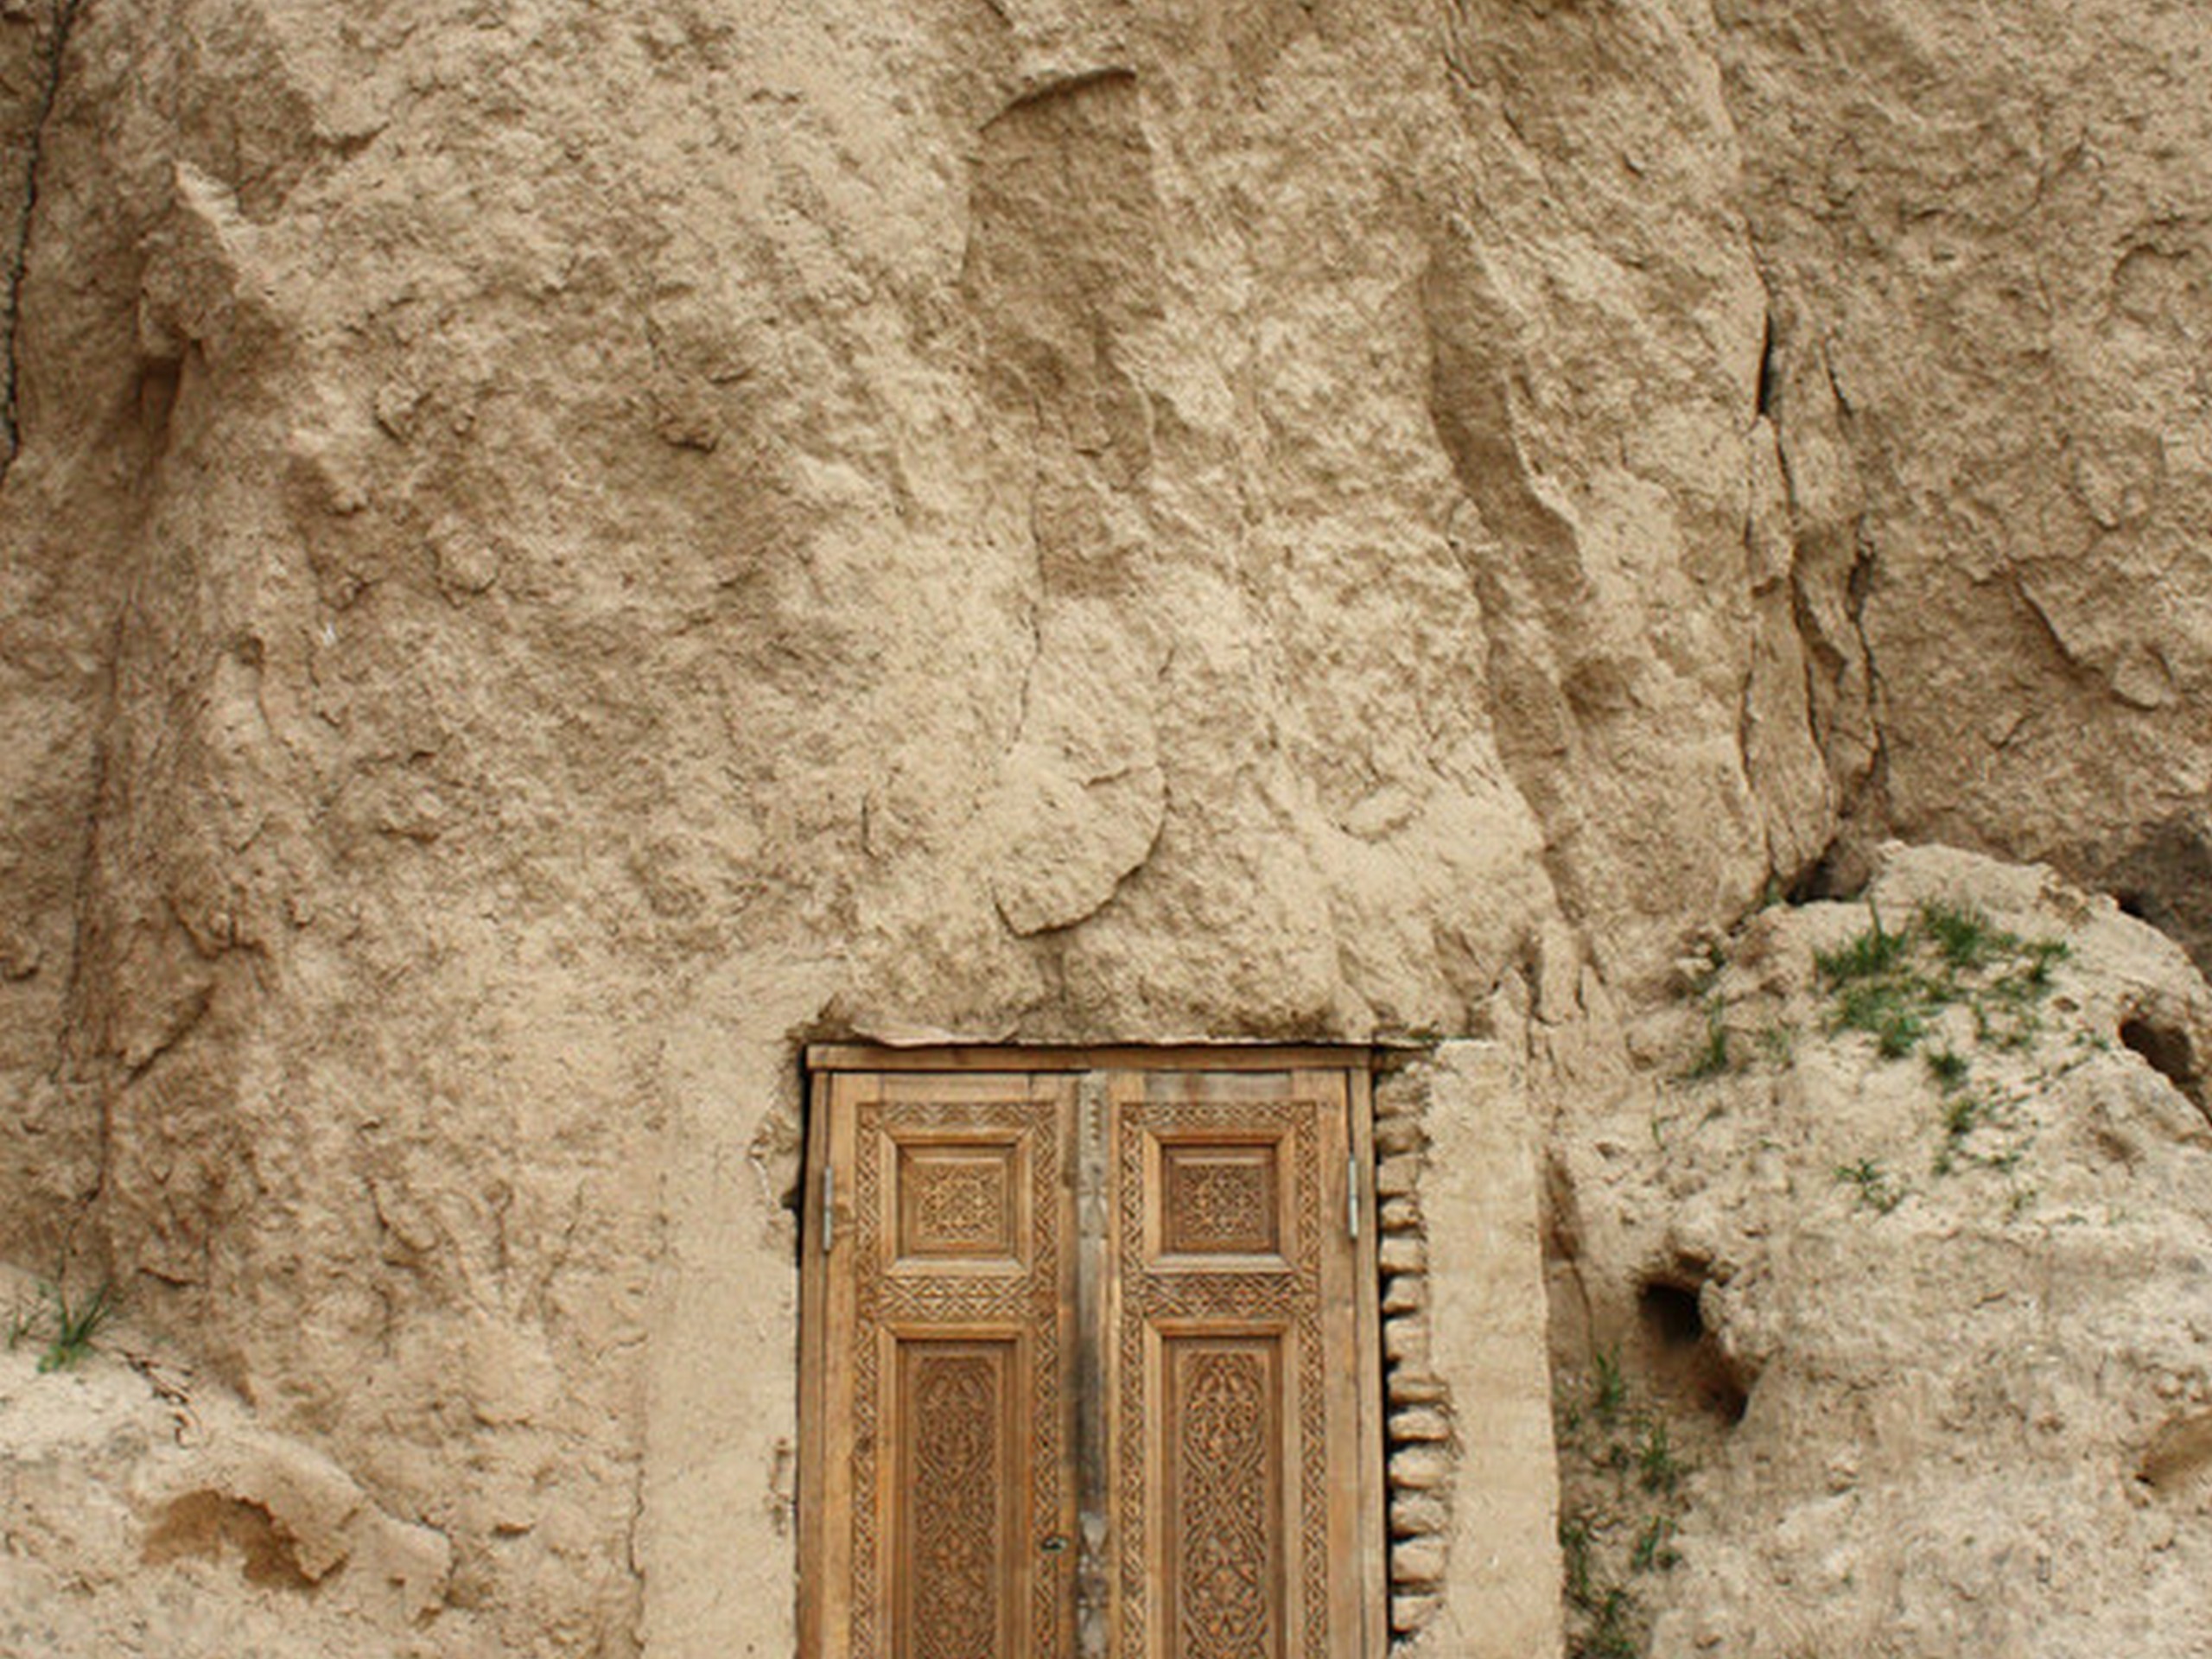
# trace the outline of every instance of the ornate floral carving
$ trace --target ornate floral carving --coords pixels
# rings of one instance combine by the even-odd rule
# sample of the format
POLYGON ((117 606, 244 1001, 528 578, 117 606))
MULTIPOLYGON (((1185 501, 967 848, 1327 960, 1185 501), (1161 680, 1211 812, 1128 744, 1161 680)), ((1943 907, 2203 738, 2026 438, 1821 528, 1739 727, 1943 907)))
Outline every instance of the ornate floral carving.
MULTIPOLYGON (((1127 1380, 1144 1376, 1145 1332, 1161 1319, 1216 1317, 1281 1320, 1290 1326, 1301 1443, 1296 1573, 1300 1586, 1298 1647, 1303 1659, 1329 1659, 1328 1445, 1321 1319, 1321 1179, 1317 1106, 1295 1100, 1272 1103, 1125 1102, 1117 1121, 1117 1218, 1122 1277, 1122 1320, 1118 1338, 1120 1373, 1127 1380), (1216 1273, 1159 1270, 1145 1263, 1142 1175, 1147 1134, 1274 1127, 1285 1132, 1291 1145, 1294 1227, 1286 1269, 1216 1273)), ((1128 1387, 1119 1399, 1120 1619, 1124 1652, 1147 1652, 1145 1634, 1153 1616, 1153 1588, 1147 1529, 1145 1447, 1148 1406, 1141 1387, 1128 1387)))
POLYGON ((1002 1639, 997 1592, 1001 1552, 1001 1368, 990 1357, 972 1351, 931 1353, 932 1344, 918 1344, 910 1369, 912 1464, 904 1498, 909 1508, 907 1548, 912 1573, 906 1651, 916 1659, 972 1659, 997 1651, 1002 1639))
POLYGON ((1271 1389, 1265 1357, 1252 1350, 1200 1350, 1182 1355, 1179 1364, 1173 1503, 1179 1559, 1173 1564, 1177 1659, 1271 1659, 1279 1651, 1275 1580, 1271 1389))
POLYGON ((1163 1168, 1166 1249, 1178 1253, 1262 1253, 1276 1249, 1275 1189, 1273 1148, 1173 1146, 1167 1149, 1163 1168))

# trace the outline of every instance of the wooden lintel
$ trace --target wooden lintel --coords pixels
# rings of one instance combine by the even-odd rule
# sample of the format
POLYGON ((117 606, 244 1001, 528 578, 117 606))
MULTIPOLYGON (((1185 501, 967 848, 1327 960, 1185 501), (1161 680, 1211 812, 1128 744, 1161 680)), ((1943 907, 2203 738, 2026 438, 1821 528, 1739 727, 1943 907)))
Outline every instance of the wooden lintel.
POLYGON ((1271 1045, 1225 1042, 1216 1044, 1079 1046, 959 1045, 903 1046, 837 1043, 809 1045, 804 1057, 810 1072, 956 1071, 1023 1072, 1150 1070, 1263 1071, 1298 1070, 1369 1071, 1376 1062, 1376 1052, 1370 1045, 1271 1045))

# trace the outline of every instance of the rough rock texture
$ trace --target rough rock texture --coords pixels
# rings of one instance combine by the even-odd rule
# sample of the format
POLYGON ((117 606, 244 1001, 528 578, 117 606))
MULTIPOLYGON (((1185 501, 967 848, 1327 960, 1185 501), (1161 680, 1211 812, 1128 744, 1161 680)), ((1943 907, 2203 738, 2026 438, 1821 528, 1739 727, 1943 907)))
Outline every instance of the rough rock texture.
POLYGON ((2212 660, 2212 436, 2202 368, 2212 200, 2212 108, 2184 93, 2212 47, 2201 15, 2159 5, 2028 3, 1995 10, 1880 1, 1814 9, 1719 4, 1727 85, 1745 154, 1745 209, 1775 305, 1764 403, 1778 430, 1820 658, 1847 665, 1839 682, 1872 714, 1836 720, 1828 760, 1869 828, 2044 859, 2117 890, 2212 962, 2206 807, 2212 740, 2203 713, 2212 660))
MULTIPOLYGON (((1738 938, 1707 1001, 1732 1058, 1669 1080, 1624 1061, 1613 1089, 1573 1084, 1554 1183, 1554 1340, 1561 1360, 1566 1514, 1592 1538, 1592 1607, 1622 1586, 1652 1627, 1651 1655, 1793 1656, 1838 1648, 1916 1656, 2190 1654, 2212 1645, 2202 1584, 2212 1561, 2212 1113, 2202 1064, 2212 1052, 2212 990, 2170 939, 2043 870, 1939 849, 1890 850, 1866 903, 1765 912, 1738 938), (2046 994, 2016 1004, 2001 987, 2014 956, 1955 977, 1960 994, 1904 1053, 1885 1059, 1869 1033, 1835 1027, 1847 988, 1814 961, 1866 935, 1872 914, 1902 934, 1926 904, 1974 912, 2024 942, 2063 941, 2046 994), (1625 1443, 1646 1475, 1653 1422, 1684 1474, 1678 1503, 1653 1479, 1607 1480, 1609 1447, 1625 1443), (1601 1423, 1586 1370, 1593 1353, 1618 1358, 1630 1398, 1601 1423), (1656 1518, 1679 1565, 1638 1572, 1615 1566, 1656 1518)), ((1923 972, 1946 978, 1940 955, 1923 950, 1923 972)))
MULTIPOLYGON (((188 1360, 124 1328, 107 1327, 95 1351, 49 1375, 39 1363, 40 1339, 21 1335, 0 1351, 0 1411, 7 1455, 0 1463, 0 1516, 5 1516, 6 1545, 0 1552, 0 1653, 94 1656, 145 1652, 202 1659, 297 1652, 420 1654, 432 1649, 396 1636, 444 1603, 452 1552, 442 1536, 385 1515, 355 1483, 311 1446, 266 1432, 241 1402, 196 1375, 188 1360)), ((25 1318, 37 1311, 35 1292, 10 1274, 0 1293, 25 1318)), ((448 1615, 442 1634, 458 1637, 467 1617, 448 1615)))
POLYGON ((1705 6, 1690 0, 992 0, 275 4, 267 0, 34 0, 0 8, 0 245, 12 439, 0 496, 0 1255, 48 1262, 66 1240, 283 1432, 308 1437, 385 1510, 451 1538, 448 1602, 515 1651, 780 1651, 733 1624, 789 1598, 790 1253, 800 1040, 818 1033, 1058 1039, 1409 1035, 1605 1024, 1664 994, 1675 957, 1774 887, 1848 883, 1891 830, 2054 860, 2206 951, 2206 107, 2187 95, 2212 24, 2152 3, 1705 6))

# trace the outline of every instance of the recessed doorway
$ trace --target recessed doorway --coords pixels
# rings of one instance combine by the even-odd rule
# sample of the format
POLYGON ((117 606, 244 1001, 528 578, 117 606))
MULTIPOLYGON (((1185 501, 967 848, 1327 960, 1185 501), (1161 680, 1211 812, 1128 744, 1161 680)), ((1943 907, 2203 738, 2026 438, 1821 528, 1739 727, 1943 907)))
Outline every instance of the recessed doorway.
POLYGON ((1323 1048, 891 1049, 836 1046, 812 1049, 802 1304, 801 1650, 820 1659, 1383 1659, 1382 1441, 1367 1052, 1323 1048))

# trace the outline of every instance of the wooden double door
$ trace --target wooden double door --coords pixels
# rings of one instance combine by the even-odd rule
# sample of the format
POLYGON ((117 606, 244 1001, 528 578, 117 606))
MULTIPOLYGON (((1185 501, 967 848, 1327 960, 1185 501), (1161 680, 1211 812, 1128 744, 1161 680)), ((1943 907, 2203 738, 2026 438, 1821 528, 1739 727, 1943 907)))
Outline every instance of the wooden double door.
POLYGON ((1382 1659, 1379 1397, 1365 1063, 1330 1050, 901 1052, 836 1048, 815 1051, 803 1291, 802 1638, 805 1659, 1382 1659))

